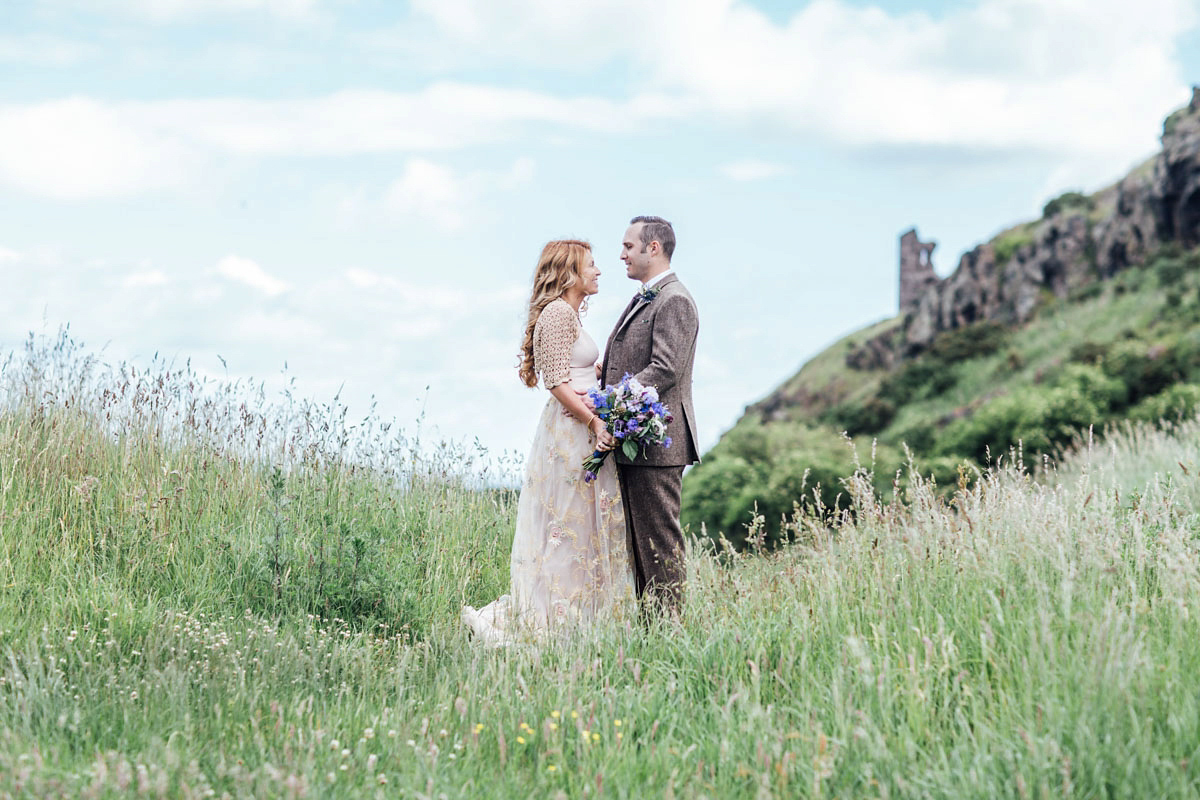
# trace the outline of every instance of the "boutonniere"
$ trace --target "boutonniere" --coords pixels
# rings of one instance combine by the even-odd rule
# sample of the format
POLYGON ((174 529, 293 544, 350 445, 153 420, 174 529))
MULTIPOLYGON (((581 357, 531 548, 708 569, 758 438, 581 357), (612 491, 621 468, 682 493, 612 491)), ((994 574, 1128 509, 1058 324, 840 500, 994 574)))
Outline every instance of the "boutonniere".
POLYGON ((644 303, 648 303, 652 301, 657 297, 661 290, 661 287, 650 287, 642 286, 638 291, 639 300, 644 303))

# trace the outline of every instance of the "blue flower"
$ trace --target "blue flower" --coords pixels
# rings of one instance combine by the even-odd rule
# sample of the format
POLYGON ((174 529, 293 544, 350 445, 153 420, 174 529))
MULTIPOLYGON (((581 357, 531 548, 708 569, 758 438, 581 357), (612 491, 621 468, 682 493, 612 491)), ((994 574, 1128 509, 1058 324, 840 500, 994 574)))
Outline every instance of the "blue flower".
POLYGON ((653 288, 645 286, 641 286, 638 291, 638 296, 641 302, 648 303, 653 301, 662 289, 655 287, 653 288))
POLYGON ((671 437, 667 437, 664 439, 663 446, 668 449, 671 445, 672 441, 671 437))

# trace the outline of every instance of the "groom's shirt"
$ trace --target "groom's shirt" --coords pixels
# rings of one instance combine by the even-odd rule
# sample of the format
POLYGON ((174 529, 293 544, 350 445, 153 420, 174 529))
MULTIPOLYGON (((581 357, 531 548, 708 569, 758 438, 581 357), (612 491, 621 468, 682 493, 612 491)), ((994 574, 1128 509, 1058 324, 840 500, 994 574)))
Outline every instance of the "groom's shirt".
POLYGON ((669 276, 673 274, 673 268, 667 268, 669 269, 654 278, 653 283, 642 283, 643 288, 648 288, 659 284, 669 276))

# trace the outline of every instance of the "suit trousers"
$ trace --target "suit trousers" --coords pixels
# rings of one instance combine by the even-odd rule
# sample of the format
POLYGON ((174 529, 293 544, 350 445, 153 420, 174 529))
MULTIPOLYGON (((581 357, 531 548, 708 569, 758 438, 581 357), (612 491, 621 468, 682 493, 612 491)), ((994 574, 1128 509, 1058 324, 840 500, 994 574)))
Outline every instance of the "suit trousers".
POLYGON ((683 466, 662 467, 618 464, 617 470, 627 526, 631 535, 631 550, 634 560, 636 588, 644 607, 654 605, 674 616, 678 616, 682 606, 686 567, 683 535, 679 521, 683 466))

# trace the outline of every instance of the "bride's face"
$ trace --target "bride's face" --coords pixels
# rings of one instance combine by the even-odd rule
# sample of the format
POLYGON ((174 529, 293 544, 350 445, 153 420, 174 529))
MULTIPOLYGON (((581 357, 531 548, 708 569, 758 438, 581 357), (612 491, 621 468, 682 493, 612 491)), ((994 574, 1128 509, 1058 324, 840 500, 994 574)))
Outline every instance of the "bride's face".
POLYGON ((595 294, 599 291, 598 278, 601 273, 599 269, 595 266, 594 258, 589 254, 586 262, 582 268, 580 276, 582 289, 585 295, 591 295, 595 294))

